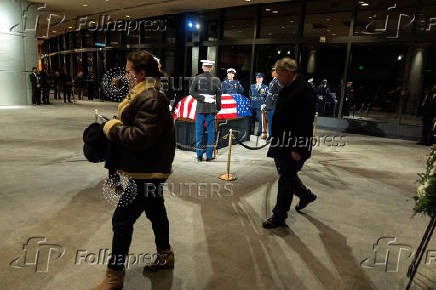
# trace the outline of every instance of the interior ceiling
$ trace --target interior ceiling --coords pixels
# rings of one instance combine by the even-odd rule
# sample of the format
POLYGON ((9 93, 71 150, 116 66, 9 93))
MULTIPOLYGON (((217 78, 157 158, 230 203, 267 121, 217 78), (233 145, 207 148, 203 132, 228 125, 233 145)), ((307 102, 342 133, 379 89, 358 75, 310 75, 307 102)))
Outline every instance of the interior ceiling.
MULTIPOLYGON (((29 0, 34 3, 46 4, 46 12, 41 12, 37 13, 48 16, 50 10, 54 14, 65 15, 65 21, 57 26, 52 25, 59 21, 59 18, 52 17, 49 38, 65 32, 74 30, 77 26, 76 23, 78 18, 87 16, 92 19, 93 18, 98 19, 98 15, 110 15, 111 20, 124 19, 138 19, 167 14, 176 14, 184 12, 223 8, 235 6, 249 5, 263 3, 284 2, 290 0, 253 0, 249 1, 243 0, 128 0, 63 0, 29 0)), ((39 25, 38 33, 40 37, 46 35, 47 17, 40 17, 41 20, 39 25)))

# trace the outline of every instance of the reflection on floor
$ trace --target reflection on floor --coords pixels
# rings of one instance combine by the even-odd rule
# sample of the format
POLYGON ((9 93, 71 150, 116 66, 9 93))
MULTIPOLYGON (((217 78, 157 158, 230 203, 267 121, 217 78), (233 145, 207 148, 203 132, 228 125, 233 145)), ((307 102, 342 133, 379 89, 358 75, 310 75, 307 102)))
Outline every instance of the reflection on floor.
MULTIPOLYGON (((407 282, 406 274, 409 258, 401 256, 397 272, 395 261, 398 248, 388 244, 392 239, 413 249, 418 245, 428 220, 419 216, 411 219, 413 204, 411 197, 415 190, 416 173, 423 170, 428 148, 417 146, 411 141, 378 138, 358 135, 347 135, 345 146, 337 146, 325 138, 314 150, 313 158, 308 161, 301 173, 301 178, 318 196, 318 200, 299 215, 292 208, 287 223, 290 227, 266 231, 261 226, 262 220, 269 216, 275 201, 277 189, 277 174, 272 160, 266 157, 266 149, 249 151, 239 146, 233 146, 231 170, 239 178, 229 185, 217 178, 226 170, 227 149, 218 150, 216 162, 197 163, 193 152, 177 151, 172 175, 165 193, 171 233, 170 239, 176 254, 175 270, 142 275, 141 263, 129 266, 124 289, 403 289, 407 282), (387 264, 383 264, 384 253, 392 255, 387 264), (212 184, 219 188, 218 192, 210 190, 212 184), (379 265, 373 263, 376 252, 379 265)), ((94 118, 94 108, 109 117, 115 114, 117 104, 81 101, 77 104, 60 104, 1 111, 2 135, 0 139, 0 174, 2 181, 0 200, 0 233, 2 240, 0 251, 2 289, 53 289, 88 289, 102 279, 105 268, 102 263, 105 250, 111 247, 111 219, 114 208, 105 202, 101 192, 102 182, 108 174, 102 165, 87 163, 82 155, 82 131, 94 118), (26 255, 22 246, 32 237, 43 237, 47 240, 32 239, 26 247, 26 253, 41 253, 37 264, 29 254, 27 264, 19 269, 7 264, 26 255)), ((143 216, 136 222, 131 251, 135 255, 154 252, 154 240, 149 222, 143 216)), ((417 284, 436 288, 435 263, 420 267, 417 284)), ((340 135, 333 132, 319 130, 318 135, 340 135)), ((427 248, 436 250, 436 239, 427 248)))

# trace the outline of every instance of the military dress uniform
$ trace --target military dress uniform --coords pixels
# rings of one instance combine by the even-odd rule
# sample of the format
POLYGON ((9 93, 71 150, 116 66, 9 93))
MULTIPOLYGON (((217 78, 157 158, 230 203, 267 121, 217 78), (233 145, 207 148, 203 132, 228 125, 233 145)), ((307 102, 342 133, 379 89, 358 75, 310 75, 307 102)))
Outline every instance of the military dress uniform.
MULTIPOLYGON (((210 72, 204 72, 194 78, 193 82, 190 88, 190 95, 197 100, 196 113, 196 145, 197 159, 201 162, 203 159, 204 147, 203 142, 204 128, 204 124, 206 121, 207 133, 207 146, 206 155, 207 161, 212 160, 213 150, 215 139, 215 116, 218 111, 221 110, 221 89, 220 91, 221 81, 210 72)), ((212 66, 215 62, 211 61, 203 60, 203 65, 208 65, 212 66)))
POLYGON ((268 89, 267 85, 262 83, 261 85, 253 84, 250 87, 250 92, 249 96, 251 100, 251 134, 254 134, 255 123, 255 119, 257 119, 259 123, 258 129, 257 131, 257 135, 261 135, 262 131, 262 115, 261 108, 262 110, 262 105, 265 105, 267 93, 268 93, 268 89))
POLYGON ((280 88, 277 78, 273 78, 268 87, 268 93, 267 93, 265 110, 267 113, 268 133, 268 137, 272 137, 272 117, 276 108, 276 105, 280 88))
MULTIPOLYGON (((221 85, 221 93, 224 94, 244 94, 244 89, 238 80, 233 79, 231 80, 227 79, 223 81, 221 85)), ((227 73, 231 73, 236 74, 236 70, 232 68, 227 69, 227 73)))

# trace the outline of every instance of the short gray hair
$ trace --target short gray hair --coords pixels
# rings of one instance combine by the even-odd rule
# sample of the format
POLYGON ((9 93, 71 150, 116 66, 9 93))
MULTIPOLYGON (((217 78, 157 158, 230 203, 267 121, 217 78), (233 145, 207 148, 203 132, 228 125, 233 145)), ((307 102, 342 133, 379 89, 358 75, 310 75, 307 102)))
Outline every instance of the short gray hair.
POLYGON ((295 60, 288 57, 286 57, 277 61, 274 67, 277 69, 275 70, 282 70, 297 71, 297 67, 298 68, 295 60))

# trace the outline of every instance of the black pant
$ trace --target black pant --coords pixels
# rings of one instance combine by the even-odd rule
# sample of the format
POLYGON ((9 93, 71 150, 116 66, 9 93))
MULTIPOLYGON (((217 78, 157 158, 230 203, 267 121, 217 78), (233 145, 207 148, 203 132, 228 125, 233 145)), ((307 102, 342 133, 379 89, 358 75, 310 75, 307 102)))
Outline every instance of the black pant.
POLYGON ((41 90, 39 88, 36 88, 32 89, 32 104, 39 105, 40 105, 41 101, 41 90))
POLYGON ((54 99, 61 99, 61 85, 59 84, 55 84, 54 89, 54 99))
POLYGON ((42 92, 43 102, 44 104, 48 104, 50 103, 49 98, 50 90, 50 86, 45 86, 42 88, 42 92))
POLYGON ((296 161, 292 158, 289 152, 289 156, 279 157, 274 158, 277 170, 279 174, 278 187, 277 203, 273 210, 273 218, 281 221, 285 220, 288 216, 288 212, 290 208, 294 194, 298 196, 300 199, 311 194, 311 193, 302 182, 298 176, 298 171, 300 171, 304 164, 305 160, 296 161))
POLYGON ((73 89, 69 87, 65 87, 64 90, 64 102, 67 102, 67 98, 68 98, 68 102, 71 102, 72 90, 73 89))
POLYGON ((432 145, 434 140, 433 139, 433 116, 424 116, 423 119, 422 133, 422 137, 421 142, 428 145, 432 145))
POLYGON ((115 270, 120 269, 124 267, 125 258, 128 254, 133 232, 133 225, 142 213, 145 212, 147 218, 151 221, 153 230, 155 237, 155 242, 157 249, 162 250, 170 249, 169 238, 169 224, 163 198, 161 185, 166 180, 140 180, 134 179, 137 186, 138 194, 132 203, 126 207, 122 207, 118 206, 114 213, 112 220, 113 229, 112 254, 108 267, 115 270))

